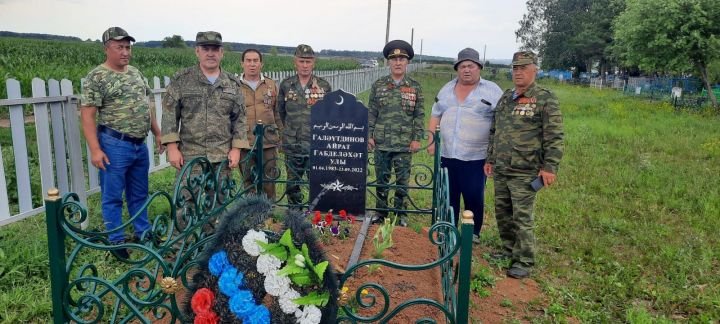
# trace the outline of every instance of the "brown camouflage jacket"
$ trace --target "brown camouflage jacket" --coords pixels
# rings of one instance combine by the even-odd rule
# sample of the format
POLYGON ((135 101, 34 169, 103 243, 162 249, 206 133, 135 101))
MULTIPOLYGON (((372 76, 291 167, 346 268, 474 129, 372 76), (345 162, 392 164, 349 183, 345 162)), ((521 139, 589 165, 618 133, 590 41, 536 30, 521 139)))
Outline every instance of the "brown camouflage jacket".
POLYGON ((247 118, 248 134, 248 148, 252 147, 256 138, 254 134, 256 124, 259 120, 266 126, 263 139, 263 148, 275 147, 279 141, 279 135, 283 127, 276 105, 278 93, 278 88, 274 80, 262 76, 255 91, 242 80, 242 74, 237 78, 242 84, 242 89, 247 118))

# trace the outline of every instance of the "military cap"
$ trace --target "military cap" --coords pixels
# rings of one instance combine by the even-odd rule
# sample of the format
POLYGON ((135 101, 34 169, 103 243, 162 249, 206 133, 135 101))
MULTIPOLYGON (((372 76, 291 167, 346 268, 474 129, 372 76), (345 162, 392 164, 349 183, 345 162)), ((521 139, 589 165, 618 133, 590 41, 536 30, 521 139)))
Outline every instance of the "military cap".
POLYGON ((127 39, 135 43, 135 39, 128 34, 125 30, 119 27, 111 27, 105 31, 102 36, 102 42, 105 43, 110 40, 120 40, 127 39))
POLYGON ((222 46, 222 37, 220 33, 212 31, 208 31, 204 32, 198 32, 196 36, 196 46, 211 45, 218 46, 222 46))
POLYGON ((536 54, 531 51, 521 51, 514 53, 512 61, 512 66, 519 65, 537 64, 537 58, 536 54))
POLYGON ((388 42, 385 46, 383 50, 383 54, 386 59, 391 59, 395 57, 405 57, 410 61, 414 56, 414 52, 412 46, 408 43, 402 40, 395 40, 388 42))
POLYGON ((313 49, 309 45, 303 44, 299 44, 296 48, 294 56, 301 58, 314 58, 315 56, 313 49))
POLYGON ((477 64, 478 64, 481 69, 483 68, 483 64, 480 62, 479 57, 479 53, 475 50, 471 48, 465 48, 458 53, 458 57, 456 61, 454 63, 454 69, 457 70, 460 63, 464 61, 471 61, 477 64))

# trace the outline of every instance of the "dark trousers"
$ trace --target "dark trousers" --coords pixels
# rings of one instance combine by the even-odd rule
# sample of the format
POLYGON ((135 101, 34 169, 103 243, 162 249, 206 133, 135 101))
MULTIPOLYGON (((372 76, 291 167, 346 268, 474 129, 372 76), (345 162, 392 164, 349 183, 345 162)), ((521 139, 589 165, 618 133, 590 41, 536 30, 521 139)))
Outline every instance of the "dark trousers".
POLYGON ((484 215, 484 194, 486 178, 483 169, 486 160, 461 161, 461 160, 441 157, 441 166, 448 169, 449 195, 450 203, 454 211, 455 222, 457 225, 460 212, 460 198, 463 197, 464 205, 464 209, 472 211, 474 216, 474 234, 479 234, 483 223, 484 215))

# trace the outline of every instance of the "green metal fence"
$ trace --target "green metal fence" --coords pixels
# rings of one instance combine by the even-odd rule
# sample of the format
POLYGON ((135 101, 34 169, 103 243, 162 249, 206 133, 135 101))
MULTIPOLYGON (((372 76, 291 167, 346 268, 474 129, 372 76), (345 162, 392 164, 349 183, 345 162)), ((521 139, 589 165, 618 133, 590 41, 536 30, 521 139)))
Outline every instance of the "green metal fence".
MULTIPOLYGON (((46 200, 47 226, 54 323, 103 323, 154 322, 175 323, 189 321, 181 310, 185 302, 184 288, 189 286, 193 270, 198 266, 196 258, 213 236, 217 218, 228 205, 252 190, 261 190, 263 182, 283 183, 280 167, 275 170, 267 170, 261 154, 248 154, 242 164, 254 159, 257 167, 253 168, 253 184, 247 188, 226 172, 227 160, 216 165, 201 157, 186 164, 180 172, 172 195, 162 192, 152 194, 143 207, 154 211, 158 205, 167 212, 153 215, 153 229, 142 237, 120 244, 111 244, 108 239, 109 232, 102 229, 82 229, 80 224, 87 220, 87 208, 80 203, 77 195, 73 193, 60 194, 56 189, 49 190, 46 200), (124 249, 131 252, 126 259, 120 251, 124 249)), ((383 311, 369 317, 362 317, 347 309, 338 322, 387 322, 403 309, 417 305, 429 305, 443 313, 448 323, 468 323, 468 312, 471 253, 472 216, 464 215, 460 229, 454 224, 453 211, 449 204, 446 170, 439 168, 439 131, 430 137, 438 144, 433 166, 414 166, 420 173, 413 172, 415 183, 409 190, 431 190, 433 199, 431 207, 419 208, 410 202, 411 207, 400 211, 388 207, 389 212, 406 212, 432 215, 433 223, 427 238, 438 248, 438 259, 430 263, 418 265, 403 265, 384 260, 363 260, 344 273, 340 280, 340 286, 360 268, 366 265, 375 264, 410 271, 438 268, 441 273, 443 300, 439 301, 420 298, 403 301, 395 309, 389 310, 390 301, 386 289, 377 283, 369 282, 357 288, 372 287, 382 293, 383 311)), ((137 214, 126 220, 120 230, 130 227, 137 214)), ((254 147, 262 147, 263 136, 258 136, 254 147)), ((377 301, 373 297, 370 304, 361 303, 361 307, 372 307, 377 301)), ((261 123, 255 130, 256 134, 265 134, 261 123)), ((372 195, 372 181, 369 181, 368 195, 372 195)), ((418 322, 436 322, 431 319, 419 319, 418 322)), ((277 204, 283 204, 283 198, 280 194, 277 204)), ((392 183, 387 186, 392 190, 398 190, 392 183)), ((308 187, 305 180, 300 186, 308 187)), ((280 166, 286 161, 278 159, 280 166)))

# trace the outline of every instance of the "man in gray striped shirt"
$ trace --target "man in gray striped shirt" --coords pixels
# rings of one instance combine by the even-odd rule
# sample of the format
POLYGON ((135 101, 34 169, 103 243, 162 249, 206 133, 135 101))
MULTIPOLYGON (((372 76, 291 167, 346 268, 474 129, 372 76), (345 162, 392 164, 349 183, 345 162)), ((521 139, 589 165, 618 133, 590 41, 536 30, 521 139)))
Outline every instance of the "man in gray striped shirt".
MULTIPOLYGON (((479 244, 479 233, 483 223, 484 203, 484 190, 486 179, 483 169, 486 157, 490 127, 493 119, 495 106, 503 92, 495 83, 481 79, 480 75, 483 65, 479 60, 479 53, 470 47, 459 52, 454 68, 457 72, 457 77, 446 84, 439 92, 433 106, 428 128, 432 133, 439 124, 441 133, 441 166, 448 169, 450 203, 454 211, 455 223, 457 223, 460 210, 460 196, 464 201, 464 208, 473 212, 474 222, 473 241, 479 244)), ((429 154, 435 154, 435 142, 428 147, 429 154)))

